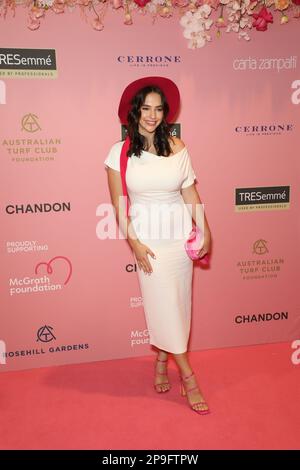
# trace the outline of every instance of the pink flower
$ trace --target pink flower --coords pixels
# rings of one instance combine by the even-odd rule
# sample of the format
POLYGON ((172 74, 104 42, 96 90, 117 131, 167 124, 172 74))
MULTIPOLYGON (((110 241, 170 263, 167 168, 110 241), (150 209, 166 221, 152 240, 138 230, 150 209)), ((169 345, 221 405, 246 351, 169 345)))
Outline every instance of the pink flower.
POLYGON ((172 4, 175 8, 176 6, 180 7, 184 7, 188 5, 189 4, 189 0, 172 0, 172 4))
POLYGON ((119 7, 123 6, 123 4, 122 0, 113 0, 113 8, 116 9, 121 8, 119 7))
POLYGON ((64 10, 65 6, 62 0, 55 0, 55 2, 53 4, 52 9, 55 13, 59 14, 60 13, 64 13, 64 10))
MULTIPOLYGON (((34 21, 43 16, 45 16, 45 12, 44 9, 37 7, 33 6, 30 11, 30 15, 33 21, 34 21)), ((37 29, 38 25, 36 28, 33 29, 37 29)), ((33 24, 35 24, 34 22, 33 24)), ((30 29, 32 29, 31 27, 30 29)))
POLYGON ((215 22, 215 26, 218 28, 222 28, 227 26, 227 23, 221 15, 215 22))
POLYGON ((219 0, 204 0, 202 1, 203 5, 206 4, 210 6, 214 9, 216 10, 219 6, 220 2, 219 0))
POLYGON ((253 15, 252 15, 255 19, 255 20, 252 25, 256 28, 257 31, 266 31, 267 29, 268 23, 273 23, 273 17, 272 13, 268 12, 268 11, 265 6, 264 7, 263 6, 259 12, 260 13, 253 13, 253 15))
POLYGON ((29 16, 27 25, 29 29, 34 30, 38 29, 40 26, 40 20, 35 18, 31 16, 29 16))
POLYGON ((134 1, 138 6, 142 8, 146 6, 145 5, 151 0, 134 0, 134 1))
POLYGON ((95 30, 101 31, 103 28, 104 27, 99 18, 94 18, 92 22, 92 25, 95 30))

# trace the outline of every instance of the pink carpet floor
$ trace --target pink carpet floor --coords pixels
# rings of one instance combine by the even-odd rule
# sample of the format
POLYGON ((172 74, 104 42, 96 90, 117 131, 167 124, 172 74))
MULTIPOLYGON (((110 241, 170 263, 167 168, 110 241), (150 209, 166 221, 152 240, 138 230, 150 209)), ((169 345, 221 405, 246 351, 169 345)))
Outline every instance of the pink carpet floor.
POLYGON ((179 383, 176 365, 172 358, 169 363, 169 374, 172 390, 164 394, 157 394, 152 385, 154 365, 154 356, 34 369, 0 374, 0 405, 1 409, 0 449, 152 449, 156 450, 177 449, 300 449, 300 365, 293 365, 291 343, 273 344, 190 352, 190 360, 211 410, 211 414, 203 416, 197 414, 188 407, 186 398, 179 395, 179 383))

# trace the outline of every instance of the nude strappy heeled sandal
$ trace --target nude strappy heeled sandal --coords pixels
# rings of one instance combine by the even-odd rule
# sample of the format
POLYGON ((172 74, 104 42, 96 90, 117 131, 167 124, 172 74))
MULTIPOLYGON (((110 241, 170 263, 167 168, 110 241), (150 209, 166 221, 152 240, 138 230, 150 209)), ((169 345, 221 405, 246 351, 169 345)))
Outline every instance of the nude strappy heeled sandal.
MULTIPOLYGON (((171 386, 169 382, 162 382, 164 383, 154 384, 154 386, 155 390, 159 393, 164 393, 170 390, 171 386), (162 390, 157 387, 161 387, 163 385, 169 385, 169 388, 165 390, 162 390)), ((167 376, 167 371, 165 372, 158 372, 156 369, 155 373, 159 375, 162 375, 167 376)), ((160 360, 159 358, 156 358, 156 361, 161 362, 167 362, 168 359, 164 360, 160 360)))

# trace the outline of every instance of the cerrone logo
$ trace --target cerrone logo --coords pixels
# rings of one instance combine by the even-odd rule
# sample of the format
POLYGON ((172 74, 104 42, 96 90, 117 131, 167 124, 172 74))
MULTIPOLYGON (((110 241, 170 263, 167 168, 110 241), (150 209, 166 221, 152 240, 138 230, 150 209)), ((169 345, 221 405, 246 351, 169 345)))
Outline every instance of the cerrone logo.
POLYGON ((280 135, 285 133, 289 133, 293 131, 293 123, 270 123, 268 124, 256 123, 254 124, 241 124, 235 127, 235 133, 239 135, 246 136, 269 136, 280 135))
POLYGON ((4 81, 2 80, 0 80, 0 105, 2 104, 6 104, 6 85, 4 81))
POLYGON ((116 58, 118 63, 134 67, 167 67, 173 64, 181 64, 181 55, 121 55, 116 58))

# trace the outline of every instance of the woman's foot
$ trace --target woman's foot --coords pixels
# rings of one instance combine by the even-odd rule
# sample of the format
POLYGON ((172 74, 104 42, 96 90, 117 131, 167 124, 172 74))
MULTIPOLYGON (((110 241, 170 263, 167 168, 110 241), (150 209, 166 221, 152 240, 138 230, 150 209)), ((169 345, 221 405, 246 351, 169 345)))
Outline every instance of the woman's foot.
POLYGON ((154 384, 155 390, 159 393, 165 392, 169 391, 171 387, 169 381, 168 382, 167 369, 167 363, 168 359, 164 356, 157 356, 155 366, 156 367, 155 374, 155 379, 154 384))
POLYGON ((189 374, 183 374, 181 377, 181 393, 184 397, 186 395, 191 408, 201 414, 209 413, 209 408, 205 400, 197 383, 196 377, 193 372, 189 374))

